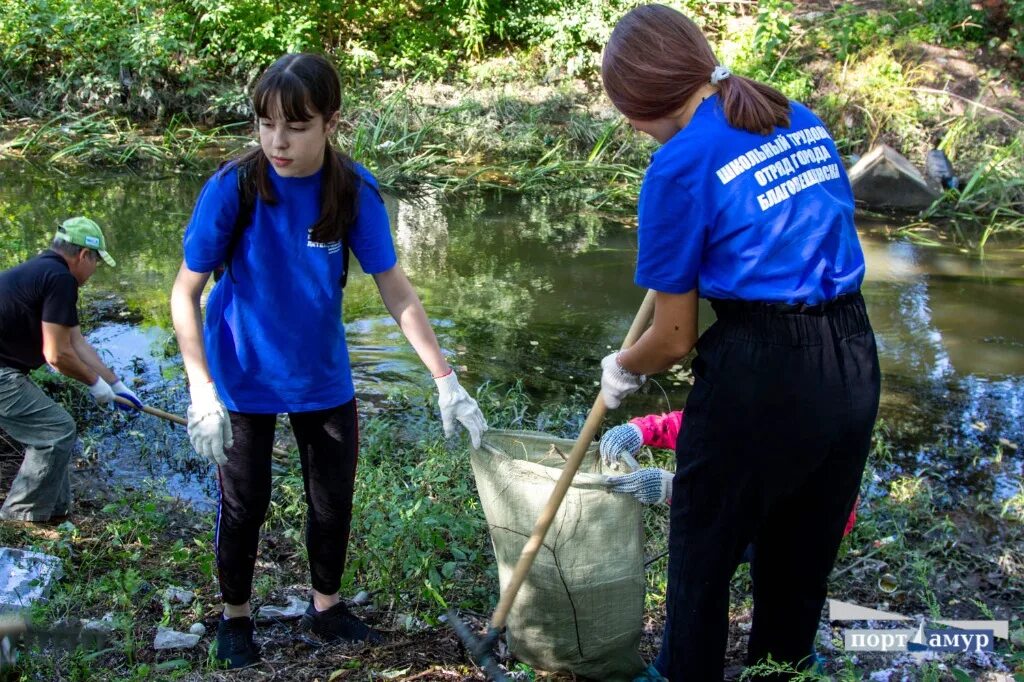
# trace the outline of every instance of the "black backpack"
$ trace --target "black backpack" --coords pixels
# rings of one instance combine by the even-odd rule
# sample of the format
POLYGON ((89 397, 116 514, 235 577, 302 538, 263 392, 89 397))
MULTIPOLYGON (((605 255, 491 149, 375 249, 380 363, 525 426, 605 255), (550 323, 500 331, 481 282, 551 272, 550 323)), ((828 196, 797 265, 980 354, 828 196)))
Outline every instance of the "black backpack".
MULTIPOLYGON (((231 271, 231 265, 234 253, 244 232, 251 223, 253 218, 258 193, 255 184, 247 181, 251 167, 247 164, 237 164, 237 186, 239 194, 239 208, 228 245, 223 263, 214 269, 213 274, 215 282, 219 281, 226 270, 233 283, 236 281, 231 271)), ((350 251, 347 245, 343 245, 343 270, 340 281, 341 289, 346 286, 349 269, 350 251)))

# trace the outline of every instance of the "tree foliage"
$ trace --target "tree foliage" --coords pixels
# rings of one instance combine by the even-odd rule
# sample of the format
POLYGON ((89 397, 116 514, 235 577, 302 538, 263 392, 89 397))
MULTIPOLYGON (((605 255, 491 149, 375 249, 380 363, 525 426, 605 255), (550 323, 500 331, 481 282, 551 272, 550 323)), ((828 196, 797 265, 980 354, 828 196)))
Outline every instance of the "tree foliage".
MULTIPOLYGON (((7 85, 0 88, 17 113, 32 115, 40 110, 96 110, 107 107, 146 116, 186 110, 185 104, 207 101, 209 108, 229 112, 261 69, 285 52, 307 50, 327 53, 352 79, 376 73, 443 75, 489 55, 507 51, 540 50, 543 59, 574 73, 593 71, 602 45, 616 20, 638 2, 631 0, 333 0, 0 0, 0 74, 7 85)), ((673 3, 702 17, 702 3, 689 1, 673 3)))
MULTIPOLYGON (((398 75, 404 77, 489 72, 477 65, 493 56, 515 55, 499 75, 508 82, 528 76, 595 76, 601 51, 616 21, 640 0, 0 0, 0 118, 27 116, 49 118, 56 112, 100 112, 166 121, 176 113, 204 123, 227 123, 249 117, 246 92, 262 68, 285 52, 305 50, 327 53, 339 66, 350 85, 398 75)), ((796 99, 812 98, 816 85, 807 65, 812 56, 840 63, 864 60, 876 51, 920 43, 1024 54, 1024 0, 935 0, 888 0, 883 8, 871 3, 841 3, 831 12, 809 12, 806 6, 786 0, 760 0, 757 4, 664 0, 694 18, 707 32, 724 62, 748 75, 772 82, 796 99)))

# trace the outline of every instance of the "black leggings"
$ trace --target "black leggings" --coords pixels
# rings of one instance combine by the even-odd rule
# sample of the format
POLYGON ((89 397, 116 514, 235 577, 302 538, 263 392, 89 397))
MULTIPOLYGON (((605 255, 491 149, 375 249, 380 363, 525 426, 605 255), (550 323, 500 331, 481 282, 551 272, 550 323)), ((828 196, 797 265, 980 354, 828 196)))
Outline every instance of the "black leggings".
MULTIPOLYGON (((311 412, 290 413, 289 417, 298 446, 308 511, 306 538, 313 589, 324 594, 332 594, 338 591, 345 563, 350 526, 355 475, 358 456, 358 423, 355 399, 335 408, 311 412)), ((277 415, 230 412, 234 443, 227 453, 228 463, 218 468, 220 495, 217 517, 215 547, 222 598, 229 605, 240 605, 249 602, 259 536, 271 498, 271 459, 277 415)))
POLYGON ((796 312, 759 304, 713 303, 719 320, 699 339, 693 368, 695 383, 684 408, 686 416, 678 442, 671 512, 666 637, 658 664, 670 680, 721 680, 728 629, 729 582, 748 543, 755 545, 751 567, 754 608, 747 660, 754 663, 770 654, 774 660, 802 666, 810 655, 826 594, 826 585, 864 469, 879 400, 880 374, 874 336, 860 294, 845 297, 824 311, 796 312))

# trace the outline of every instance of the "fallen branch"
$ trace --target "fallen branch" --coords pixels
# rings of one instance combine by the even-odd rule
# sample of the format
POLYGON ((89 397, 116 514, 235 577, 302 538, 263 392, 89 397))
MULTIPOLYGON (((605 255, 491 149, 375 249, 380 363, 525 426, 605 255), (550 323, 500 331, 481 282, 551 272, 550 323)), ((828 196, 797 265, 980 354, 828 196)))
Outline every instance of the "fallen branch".
POLYGON ((404 678, 409 682, 413 680, 423 679, 432 674, 439 674, 445 677, 450 677, 454 679, 463 679, 463 675, 457 672, 449 670, 436 666, 433 666, 417 674, 410 677, 404 678))
POLYGON ((900 88, 902 89, 933 94, 939 94, 944 95, 964 101, 976 107, 979 107, 1002 116, 1019 126, 1024 127, 1024 122, 1017 118, 999 109, 994 108, 971 99, 946 90, 921 86, 900 88))
POLYGON ((879 553, 880 549, 876 549, 861 557, 859 559, 848 566, 832 574, 831 578, 833 579, 864 563, 866 560, 879 553))

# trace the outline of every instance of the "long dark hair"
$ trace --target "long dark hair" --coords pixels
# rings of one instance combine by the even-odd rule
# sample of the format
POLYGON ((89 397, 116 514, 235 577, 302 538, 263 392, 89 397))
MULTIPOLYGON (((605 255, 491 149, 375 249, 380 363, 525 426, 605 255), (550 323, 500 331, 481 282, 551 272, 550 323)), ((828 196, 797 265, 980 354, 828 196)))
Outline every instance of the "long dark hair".
MULTIPOLYGON (((341 107, 340 77, 332 64, 324 56, 308 53, 290 53, 279 58, 263 72, 253 91, 252 104, 257 118, 267 117, 279 101, 285 119, 291 121, 309 121, 319 113, 326 123, 341 107)), ((333 147, 328 139, 325 152, 321 190, 320 215, 312 229, 312 237, 315 241, 326 242, 344 240, 356 218, 358 205, 356 199, 361 181, 351 159, 333 147)), ((277 202, 269 174, 269 162, 261 147, 257 146, 222 165, 222 170, 237 166, 243 183, 249 183, 241 190, 272 204, 277 202)))
MULTIPOLYGON (((710 77, 718 62, 706 38, 698 26, 681 12, 663 5, 652 4, 634 8, 618 22, 604 50, 601 74, 606 92, 618 110, 628 117, 640 121, 654 120, 675 113, 702 87, 710 82, 710 77)), ((717 83, 727 121, 733 127, 767 135, 777 126, 788 127, 790 108, 788 99, 777 90, 763 83, 734 74, 717 83)))

